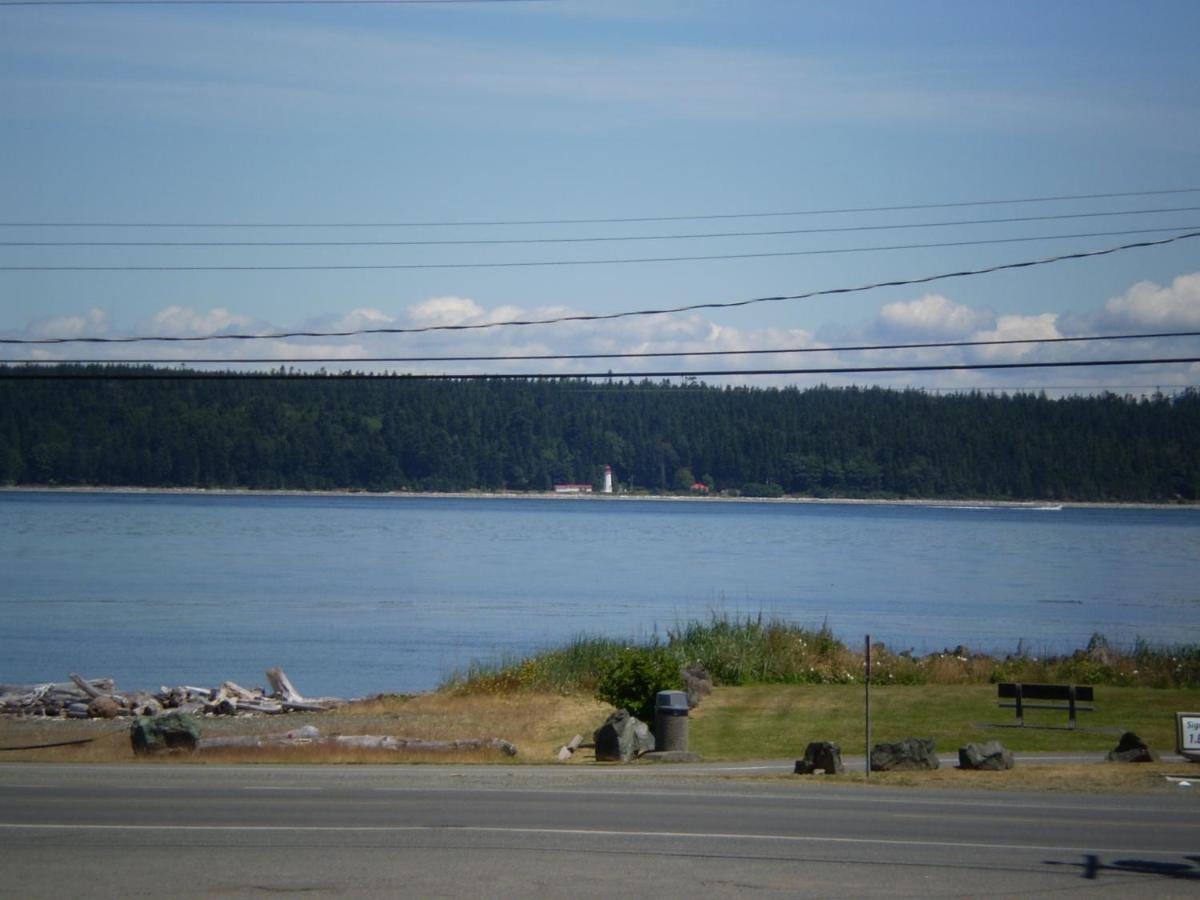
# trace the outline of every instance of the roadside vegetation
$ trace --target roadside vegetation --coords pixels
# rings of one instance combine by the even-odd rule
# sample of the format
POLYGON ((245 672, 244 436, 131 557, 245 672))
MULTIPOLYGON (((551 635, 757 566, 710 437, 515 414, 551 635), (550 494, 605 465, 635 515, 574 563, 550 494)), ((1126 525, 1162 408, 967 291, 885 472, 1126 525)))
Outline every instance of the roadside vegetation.
MULTIPOLYGON (((204 736, 269 733, 313 723, 325 734, 367 734, 439 740, 479 737, 504 737, 519 747, 514 763, 547 763, 575 733, 588 738, 615 706, 626 706, 651 722, 654 690, 683 687, 683 670, 704 670, 714 688, 691 713, 690 748, 710 761, 800 757, 809 741, 836 741, 849 756, 864 753, 863 653, 836 638, 827 627, 807 629, 773 619, 716 617, 675 627, 662 642, 631 643, 589 636, 526 658, 470 666, 434 692, 412 696, 384 695, 329 712, 276 717, 206 718, 201 725, 204 736)), ((1174 712, 1200 709, 1200 647, 1114 646, 1094 635, 1088 646, 1070 654, 1048 655, 1022 645, 1006 656, 975 653, 963 647, 918 657, 878 645, 872 648, 872 741, 891 741, 910 736, 932 738, 943 755, 973 741, 999 740, 1015 752, 1060 751, 1104 754, 1125 730, 1134 731, 1160 753, 1174 750, 1174 712), (1005 680, 1087 683, 1097 686, 1094 712, 1080 713, 1078 729, 1068 730, 1064 711, 1028 710, 1026 728, 1017 727, 1013 711, 998 707, 994 683, 1005 680)), ((127 725, 105 720, 0 719, 0 762, 132 762, 127 725)), ((1152 766, 1021 766, 1015 773, 892 773, 879 783, 1003 787, 1039 790, 1162 790, 1171 767, 1166 763, 1152 766)), ((175 761, 286 763, 510 762, 494 753, 402 753, 305 747, 207 752, 175 761)), ((571 765, 591 761, 587 752, 575 754, 571 765)), ((862 779, 851 773, 838 781, 862 779)))
MULTIPOLYGON (((442 687, 443 692, 504 694, 513 691, 595 693, 616 666, 631 667, 633 657, 669 657, 676 672, 686 666, 702 666, 715 686, 835 684, 862 684, 865 672, 863 648, 852 648, 835 636, 827 626, 811 629, 763 616, 740 618, 714 614, 708 621, 694 621, 671 628, 665 640, 633 644, 606 638, 580 637, 566 645, 521 658, 475 664, 451 676, 442 687)), ((872 683, 879 685, 986 685, 1006 681, 1069 683, 1162 689, 1200 687, 1200 645, 1155 646, 1141 641, 1126 647, 1117 646, 1096 633, 1085 647, 1068 654, 1049 654, 1022 643, 1005 655, 974 652, 964 646, 919 656, 879 644, 872 648, 872 683)))

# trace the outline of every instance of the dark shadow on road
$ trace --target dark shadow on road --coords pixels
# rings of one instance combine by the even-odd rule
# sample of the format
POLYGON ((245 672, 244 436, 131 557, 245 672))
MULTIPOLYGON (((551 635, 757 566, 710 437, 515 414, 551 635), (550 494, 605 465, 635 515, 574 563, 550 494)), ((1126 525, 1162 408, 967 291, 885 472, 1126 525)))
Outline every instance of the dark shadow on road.
POLYGON ((1138 874, 1156 876, 1180 880, 1200 882, 1200 856, 1186 856, 1182 858, 1187 862, 1168 862, 1160 860, 1138 859, 1120 859, 1105 863, 1098 854, 1086 854, 1081 862, 1064 862, 1056 860, 1047 860, 1046 865, 1078 867, 1084 879, 1096 880, 1104 873, 1138 874))

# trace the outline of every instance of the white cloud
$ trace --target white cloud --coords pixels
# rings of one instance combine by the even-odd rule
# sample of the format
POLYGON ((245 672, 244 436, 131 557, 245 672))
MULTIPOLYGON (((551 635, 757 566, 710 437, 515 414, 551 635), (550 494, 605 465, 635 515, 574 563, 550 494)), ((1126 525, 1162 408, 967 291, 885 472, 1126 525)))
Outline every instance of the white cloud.
POLYGON ((470 299, 453 296, 430 298, 407 309, 407 316, 416 327, 434 327, 455 326, 478 323, 483 319, 485 311, 479 304, 470 299))
POLYGON ((1162 328, 1200 328, 1200 271, 1175 278, 1169 287, 1163 287, 1153 282, 1145 281, 1133 285, 1122 295, 1109 299, 1105 305, 1105 318, 1116 324, 1162 328))
MULTIPOLYGON (((1051 339, 1062 337, 1057 327, 1058 315, 1051 313, 1030 316, 1014 315, 1006 315, 998 316, 994 329, 978 331, 972 336, 972 340, 981 341, 995 341, 1051 339)), ((999 346, 978 348, 976 352, 984 359, 1018 358, 1026 355, 1039 346, 1035 344, 1013 344, 999 346)))
POLYGON ((879 316, 880 329, 886 333, 905 335, 910 338, 921 336, 941 338, 965 337, 992 320, 992 314, 955 303, 940 294, 927 294, 915 300, 888 304, 881 309, 879 316))
POLYGON ((363 329, 384 328, 394 326, 398 320, 377 309, 371 308, 358 308, 335 320, 328 330, 343 332, 363 329))
POLYGON ((153 317, 149 329, 152 334, 165 337, 184 336, 203 336, 221 333, 236 328, 243 329, 253 325, 254 320, 247 316, 232 313, 223 308, 215 308, 204 314, 189 307, 173 305, 162 310, 153 317))
POLYGON ((102 336, 109 330, 109 319, 107 311, 99 308, 92 308, 85 313, 74 315, 39 320, 30 325, 29 334, 39 338, 73 338, 102 336))
MULTIPOLYGON (((390 335, 365 334, 351 340, 314 338, 192 344, 144 344, 136 355, 163 359, 214 357, 235 364, 248 358, 332 360, 330 371, 352 368, 380 369, 379 365, 352 363, 361 357, 500 357, 496 358, 386 364, 384 369, 421 374, 511 373, 660 372, 694 370, 775 369, 967 364, 984 361, 1075 361, 1113 355, 1113 348, 1086 344, 1020 344, 991 347, 921 348, 861 352, 829 350, 839 345, 905 343, 945 340, 1034 340, 1100 333, 1105 316, 1110 330, 1118 319, 1158 325, 1189 324, 1200 305, 1200 272, 1175 279, 1169 287, 1139 283, 1103 307, 1071 317, 1052 313, 1017 314, 975 310, 943 295, 931 294, 883 306, 875 317, 840 334, 781 328, 743 328, 710 319, 700 312, 527 327, 505 327, 390 335), (649 353, 680 354, 727 351, 730 355, 571 359, 504 359, 521 356, 649 353), (801 350, 809 352, 749 353, 763 350, 801 350)), ((712 384, 860 384, 956 389, 1007 387, 1014 390, 1060 385, 1084 392, 1096 384, 1177 386, 1194 382, 1196 368, 1158 366, 1139 369, 903 372, 760 376, 705 376, 712 384)), ((528 308, 510 304, 490 306, 473 298, 449 295, 429 298, 394 314, 366 306, 308 321, 304 330, 339 331, 391 326, 472 325, 579 314, 581 310, 559 305, 528 308)), ((261 322, 244 313, 222 307, 201 311, 175 304, 161 310, 146 326, 117 326, 102 308, 32 323, 23 334, 66 337, 102 333, 202 336, 235 329, 256 333, 291 330, 294 325, 261 322)), ((99 345, 92 350, 96 357, 119 359, 131 356, 127 345, 99 345)), ((71 358, 80 352, 70 344, 38 349, 55 358, 71 358)), ((1133 356, 1156 356, 1161 346, 1147 341, 1147 347, 1122 345, 1133 356)), ((0 355, 16 358, 19 348, 0 348, 0 355)))

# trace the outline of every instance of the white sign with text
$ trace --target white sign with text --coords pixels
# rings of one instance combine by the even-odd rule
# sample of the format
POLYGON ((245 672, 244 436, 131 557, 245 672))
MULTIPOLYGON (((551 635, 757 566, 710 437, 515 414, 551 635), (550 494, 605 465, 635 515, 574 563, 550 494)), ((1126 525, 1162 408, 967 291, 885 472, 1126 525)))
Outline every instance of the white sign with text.
POLYGON ((1200 713, 1177 713, 1177 751, 1182 754, 1191 756, 1195 755, 1200 756, 1200 713))

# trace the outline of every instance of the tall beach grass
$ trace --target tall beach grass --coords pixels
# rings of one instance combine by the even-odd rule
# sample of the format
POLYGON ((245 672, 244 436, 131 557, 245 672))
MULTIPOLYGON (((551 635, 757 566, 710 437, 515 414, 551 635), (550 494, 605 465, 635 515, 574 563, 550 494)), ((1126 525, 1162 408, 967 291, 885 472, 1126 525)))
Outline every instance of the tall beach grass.
MULTIPOLYGON (((651 640, 637 643, 601 637, 581 636, 562 647, 492 663, 474 663, 448 678, 441 689, 464 693, 507 693, 519 690, 590 694, 616 651, 632 646, 661 646, 677 658, 681 667, 697 664, 707 670, 714 685, 785 684, 839 684, 862 682, 865 672, 863 648, 852 648, 834 635, 827 625, 811 628, 760 615, 741 618, 715 613, 706 621, 689 621, 669 629, 665 641, 651 640)), ((1142 641, 1122 648, 1096 633, 1087 646, 1068 654, 1038 652, 1021 643, 1010 654, 978 653, 963 647, 922 655, 895 650, 881 643, 872 647, 872 684, 984 684, 1005 681, 1044 682, 1151 687, 1200 687, 1200 645, 1152 645, 1142 641)))

